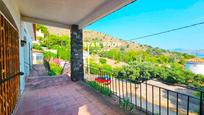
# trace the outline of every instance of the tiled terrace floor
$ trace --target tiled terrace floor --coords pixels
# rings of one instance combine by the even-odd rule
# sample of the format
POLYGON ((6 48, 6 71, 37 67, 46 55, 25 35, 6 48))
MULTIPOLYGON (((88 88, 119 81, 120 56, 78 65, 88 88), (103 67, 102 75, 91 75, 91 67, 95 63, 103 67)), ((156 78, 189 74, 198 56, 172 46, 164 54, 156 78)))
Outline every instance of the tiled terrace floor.
POLYGON ((87 88, 87 87, 78 83, 74 82, 72 82, 69 78, 65 76, 57 77, 35 77, 33 76, 27 80, 25 93, 24 94, 21 99, 14 114, 17 115, 113 115, 126 114, 118 108, 112 107, 101 100, 96 96, 98 95, 93 95, 87 88))

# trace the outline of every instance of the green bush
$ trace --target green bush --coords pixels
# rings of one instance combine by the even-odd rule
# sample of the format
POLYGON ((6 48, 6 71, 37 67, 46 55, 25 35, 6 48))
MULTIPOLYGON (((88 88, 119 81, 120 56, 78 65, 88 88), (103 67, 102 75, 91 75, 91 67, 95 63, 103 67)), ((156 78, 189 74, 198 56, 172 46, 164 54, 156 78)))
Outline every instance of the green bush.
POLYGON ((94 81, 86 81, 87 84, 91 87, 99 91, 104 95, 107 96, 111 96, 113 94, 111 90, 107 87, 103 87, 105 86, 94 81))
POLYGON ((40 45, 34 44, 33 45, 33 49, 40 50, 42 50, 42 47, 40 45))
POLYGON ((100 63, 102 64, 106 64, 107 60, 104 58, 99 58, 100 63))
POLYGON ((48 74, 51 76, 57 75, 61 75, 62 67, 61 67, 58 65, 54 63, 50 63, 50 70, 48 74))
MULTIPOLYGON (((99 66, 97 63, 91 62, 90 65, 90 73, 93 74, 99 74, 100 67, 99 66)), ((88 65, 87 68, 88 70, 88 65)))
POLYGON ((107 64, 103 64, 103 66, 102 64, 100 68, 102 72, 108 73, 112 73, 112 66, 111 66, 107 64))
POLYGON ((43 32, 45 37, 49 34, 48 29, 46 26, 38 24, 36 24, 36 29, 37 31, 41 30, 42 32, 42 34, 43 32))
POLYGON ((134 107, 134 106, 130 101, 129 99, 120 99, 119 101, 120 107, 128 111, 132 111, 134 107))
POLYGON ((48 60, 52 58, 57 58, 57 55, 51 52, 44 52, 43 54, 45 59, 49 59, 48 60))
POLYGON ((194 74, 191 72, 186 70, 181 66, 177 64, 171 64, 170 67, 163 66, 159 66, 156 64, 155 64, 144 62, 138 63, 138 62, 136 63, 130 63, 130 65, 126 66, 119 70, 116 74, 117 77, 123 79, 128 79, 131 81, 143 82, 144 81, 149 79, 156 78, 163 81, 167 83, 171 83, 172 84, 177 83, 189 85, 190 84, 194 85, 196 87, 200 87, 204 80, 204 78, 202 75, 198 75, 194 74))
POLYGON ((48 73, 49 76, 55 76, 57 74, 52 70, 51 69, 48 73))

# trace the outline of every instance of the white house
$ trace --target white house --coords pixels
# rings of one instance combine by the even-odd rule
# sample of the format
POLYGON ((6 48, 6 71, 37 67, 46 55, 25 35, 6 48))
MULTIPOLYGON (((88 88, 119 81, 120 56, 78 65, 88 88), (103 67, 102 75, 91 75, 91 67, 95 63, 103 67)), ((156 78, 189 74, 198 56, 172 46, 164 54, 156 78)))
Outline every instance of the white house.
POLYGON ((204 60, 196 58, 195 59, 191 59, 186 62, 186 69, 187 69, 191 71, 196 74, 199 74, 204 75, 204 60))
POLYGON ((33 48, 32 52, 33 64, 43 64, 43 51, 35 50, 33 48))
POLYGON ((40 37, 44 38, 44 32, 43 34, 41 30, 38 31, 36 31, 36 37, 40 37))

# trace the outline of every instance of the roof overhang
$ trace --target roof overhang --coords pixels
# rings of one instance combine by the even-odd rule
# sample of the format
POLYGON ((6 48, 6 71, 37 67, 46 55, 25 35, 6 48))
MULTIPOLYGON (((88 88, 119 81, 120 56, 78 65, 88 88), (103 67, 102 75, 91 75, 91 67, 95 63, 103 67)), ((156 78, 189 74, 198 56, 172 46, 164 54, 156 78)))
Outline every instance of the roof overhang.
POLYGON ((80 29, 90 24, 107 15, 127 5, 136 0, 17 0, 18 5, 21 13, 22 20, 27 21, 33 23, 45 24, 46 25, 65 28, 70 28, 71 25, 76 24, 74 25, 79 25, 80 29))

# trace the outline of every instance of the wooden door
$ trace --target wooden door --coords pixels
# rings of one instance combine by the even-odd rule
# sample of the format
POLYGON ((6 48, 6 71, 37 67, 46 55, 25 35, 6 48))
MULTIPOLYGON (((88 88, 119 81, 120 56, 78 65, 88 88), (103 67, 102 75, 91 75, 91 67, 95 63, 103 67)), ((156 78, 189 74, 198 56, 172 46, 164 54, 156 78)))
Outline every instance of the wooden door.
POLYGON ((20 71, 19 66, 19 44, 18 33, 8 21, 1 15, 0 16, 0 115, 11 115, 12 111, 13 111, 19 95, 19 75, 20 71))

